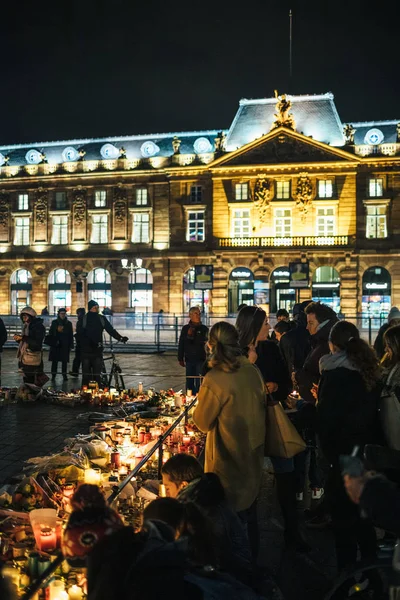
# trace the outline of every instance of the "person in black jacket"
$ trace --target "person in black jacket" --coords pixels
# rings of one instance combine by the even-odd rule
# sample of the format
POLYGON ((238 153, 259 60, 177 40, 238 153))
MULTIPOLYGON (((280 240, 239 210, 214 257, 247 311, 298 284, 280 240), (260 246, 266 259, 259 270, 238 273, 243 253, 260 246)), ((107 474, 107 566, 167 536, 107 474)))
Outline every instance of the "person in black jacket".
POLYGON ((381 326, 378 333, 374 343, 374 348, 377 354, 378 359, 382 359, 385 353, 384 342, 384 334, 389 327, 400 324, 400 310, 396 307, 392 307, 388 315, 388 321, 381 326))
POLYGON ((293 310, 293 319, 292 323, 296 325, 281 338, 279 347, 282 355, 286 363, 289 372, 291 376, 303 367, 305 360, 311 349, 310 336, 307 330, 307 319, 304 311, 306 307, 312 301, 306 301, 294 305, 293 310))
POLYGON ((82 319, 82 321, 77 323, 77 335, 80 336, 81 345, 82 367, 82 386, 87 385, 92 379, 101 385, 101 375, 103 363, 103 332, 104 330, 115 339, 124 343, 128 342, 128 337, 122 336, 117 332, 103 315, 99 315, 99 305, 95 300, 90 300, 88 304, 88 313, 82 319))
POLYGON ((178 361, 181 366, 186 368, 186 388, 192 390, 195 395, 198 391, 200 386, 200 377, 203 373, 203 369, 206 358, 206 351, 205 347, 208 337, 208 328, 201 323, 201 315, 199 307, 192 307, 189 311, 189 323, 183 326, 180 335, 178 349, 178 361))
POLYGON ((2 319, 0 317, 0 387, 1 385, 1 357, 3 349, 3 347, 7 340, 7 332, 6 328, 2 319))
POLYGON ((19 343, 18 353, 19 365, 22 370, 24 375, 23 379, 24 383, 35 384, 39 384, 38 380, 43 374, 43 369, 42 348, 46 330, 43 324, 43 319, 37 317, 37 313, 32 307, 26 306, 21 310, 20 317, 23 323, 22 335, 14 335, 14 340, 19 343))
POLYGON ((65 308, 59 308, 57 315, 57 319, 53 320, 50 327, 49 336, 54 340, 49 352, 49 360, 53 364, 51 365, 52 381, 56 379, 58 361, 62 363, 62 370, 63 380, 67 381, 67 365, 69 361, 69 355, 70 351, 73 347, 73 334, 72 323, 67 318, 65 308))
POLYGON ((376 541, 374 528, 370 522, 361 518, 357 509, 350 501, 346 494, 342 481, 340 455, 350 455, 355 445, 362 452, 366 444, 373 444, 379 441, 378 416, 378 404, 381 390, 380 381, 381 374, 376 355, 367 343, 360 338, 359 332, 355 325, 347 321, 340 321, 333 326, 329 338, 331 354, 323 356, 320 361, 321 377, 318 390, 317 419, 317 430, 321 449, 330 466, 326 486, 327 503, 330 509, 335 540, 337 561, 339 570, 350 567, 356 562, 358 546, 363 559, 373 559, 376 553, 376 541))
POLYGON ((84 308, 78 308, 76 312, 78 319, 77 317, 76 331, 74 335, 75 339, 75 355, 72 366, 72 370, 70 371, 70 375, 74 377, 78 377, 79 373, 79 369, 81 365, 81 340, 82 330, 79 324, 78 328, 78 324, 82 323, 83 318, 86 312, 84 308))

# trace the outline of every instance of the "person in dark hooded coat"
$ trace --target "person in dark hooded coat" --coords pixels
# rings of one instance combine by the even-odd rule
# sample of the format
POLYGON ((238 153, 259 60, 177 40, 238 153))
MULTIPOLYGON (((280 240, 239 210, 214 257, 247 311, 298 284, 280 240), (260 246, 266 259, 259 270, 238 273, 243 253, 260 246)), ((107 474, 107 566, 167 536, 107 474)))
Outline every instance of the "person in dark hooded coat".
POLYGON ((59 308, 57 319, 53 320, 50 328, 49 335, 54 341, 49 353, 49 360, 52 364, 51 368, 52 380, 56 379, 58 361, 62 363, 62 371, 63 379, 67 381, 67 365, 69 361, 69 355, 70 351, 73 347, 73 332, 72 323, 67 318, 65 308, 59 308))

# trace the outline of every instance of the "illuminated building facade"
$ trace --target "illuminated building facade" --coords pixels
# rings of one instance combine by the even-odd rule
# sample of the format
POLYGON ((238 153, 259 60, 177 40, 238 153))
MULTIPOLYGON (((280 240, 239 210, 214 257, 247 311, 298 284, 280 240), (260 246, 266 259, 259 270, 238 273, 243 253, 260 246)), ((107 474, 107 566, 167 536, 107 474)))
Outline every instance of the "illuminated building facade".
POLYGON ((184 312, 192 304, 201 304, 204 311, 218 315, 233 313, 242 302, 265 304, 272 313, 281 307, 290 308, 297 296, 289 281, 289 264, 296 261, 309 264, 310 286, 299 291, 298 299, 319 298, 345 314, 386 312, 392 304, 400 304, 400 127, 397 121, 342 124, 331 94, 241 100, 230 129, 6 146, 0 147, 0 313, 15 314, 26 302, 39 310, 47 305, 51 313, 66 305, 72 312, 92 298, 118 312, 184 312), (195 278, 195 266, 212 266, 212 288, 195 278), (121 258, 136 266, 136 258, 141 268, 122 269, 121 258))

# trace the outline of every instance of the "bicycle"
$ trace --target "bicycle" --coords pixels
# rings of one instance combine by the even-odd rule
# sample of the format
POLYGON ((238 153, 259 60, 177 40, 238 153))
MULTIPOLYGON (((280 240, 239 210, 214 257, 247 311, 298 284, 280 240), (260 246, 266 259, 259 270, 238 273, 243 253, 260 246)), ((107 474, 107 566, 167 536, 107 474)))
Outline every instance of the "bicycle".
POLYGON ((115 354, 113 344, 110 347, 110 356, 103 358, 103 367, 104 371, 101 375, 103 385, 109 388, 114 387, 118 391, 125 389, 125 384, 124 379, 122 373, 122 369, 115 354), (105 362, 110 360, 112 361, 110 371, 111 372, 107 373, 105 362), (114 386, 112 384, 114 378, 114 386))

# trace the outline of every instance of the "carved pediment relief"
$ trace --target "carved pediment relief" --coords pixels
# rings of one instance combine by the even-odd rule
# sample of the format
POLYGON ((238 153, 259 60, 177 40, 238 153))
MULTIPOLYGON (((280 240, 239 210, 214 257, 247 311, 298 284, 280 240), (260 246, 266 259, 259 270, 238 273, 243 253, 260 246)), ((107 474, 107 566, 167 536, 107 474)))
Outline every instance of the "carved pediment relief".
POLYGON ((271 181, 264 177, 259 177, 256 181, 254 187, 254 192, 253 199, 255 208, 258 210, 259 218, 262 223, 267 221, 268 215, 268 210, 270 205, 271 193, 271 181))
POLYGON ((301 173, 298 179, 295 192, 296 206, 302 211, 303 215, 307 214, 310 207, 313 195, 313 190, 311 180, 307 173, 301 173))
POLYGON ((281 127, 235 151, 213 162, 209 167, 222 167, 270 164, 324 162, 339 162, 358 161, 357 157, 343 150, 334 148, 313 140, 295 132, 291 132, 281 127))

